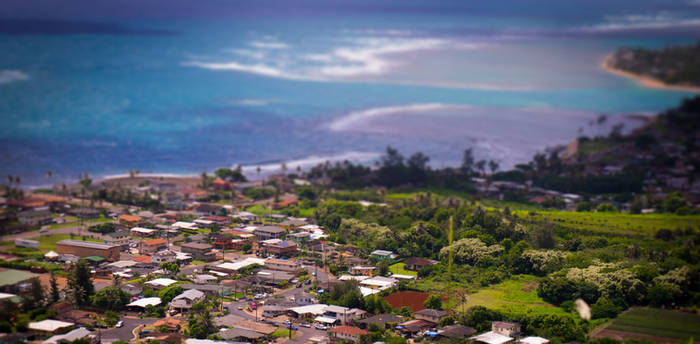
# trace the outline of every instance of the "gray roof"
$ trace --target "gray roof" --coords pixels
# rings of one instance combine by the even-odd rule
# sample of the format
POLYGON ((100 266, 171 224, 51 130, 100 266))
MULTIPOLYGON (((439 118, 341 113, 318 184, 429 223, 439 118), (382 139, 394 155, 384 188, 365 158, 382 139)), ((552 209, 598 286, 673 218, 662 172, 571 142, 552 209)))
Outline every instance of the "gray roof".
POLYGON ((180 246, 183 247, 198 249, 212 249, 213 247, 212 245, 201 243, 194 243, 190 242, 192 243, 184 243, 180 246))
POLYGON ((120 246, 101 243, 85 241, 65 239, 57 242, 57 245, 64 245, 82 247, 86 248, 99 249, 108 249, 120 246))
POLYGON ((255 232, 277 233, 281 233, 286 231, 285 229, 275 226, 264 226, 255 229, 255 232))
POLYGON ((373 323, 384 327, 387 323, 402 322, 403 318, 393 314, 379 314, 374 316, 364 319, 358 321, 359 323, 363 323, 368 324, 373 323))
POLYGON ((428 308, 415 312, 415 314, 433 317, 443 317, 449 314, 445 311, 441 310, 427 309, 428 308))
POLYGON ((216 334, 225 340, 230 339, 242 338, 251 339, 259 339, 265 336, 265 335, 257 332, 245 329, 239 328, 231 328, 220 332, 216 334))

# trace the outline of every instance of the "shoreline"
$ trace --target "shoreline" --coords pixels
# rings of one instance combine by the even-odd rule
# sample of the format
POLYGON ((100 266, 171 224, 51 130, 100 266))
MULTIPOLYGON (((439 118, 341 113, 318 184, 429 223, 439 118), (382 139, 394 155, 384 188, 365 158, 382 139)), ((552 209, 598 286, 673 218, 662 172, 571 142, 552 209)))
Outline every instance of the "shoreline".
POLYGON ((660 80, 645 76, 639 75, 610 66, 610 60, 615 56, 612 54, 607 56, 601 64, 600 68, 609 73, 632 79, 641 85, 646 87, 660 89, 689 92, 700 93, 700 86, 693 86, 675 85, 667 84, 660 80))

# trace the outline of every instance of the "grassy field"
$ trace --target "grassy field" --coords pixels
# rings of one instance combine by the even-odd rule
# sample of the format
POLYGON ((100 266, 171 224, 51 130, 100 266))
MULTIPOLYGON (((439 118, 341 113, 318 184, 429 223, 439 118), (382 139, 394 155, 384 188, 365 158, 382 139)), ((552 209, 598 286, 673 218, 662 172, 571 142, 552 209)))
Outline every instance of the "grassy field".
MULTIPOLYGON (((278 330, 274 331, 271 335, 272 338, 289 338, 289 334, 290 330, 289 330, 285 328, 279 328, 278 330)), ((296 331, 291 331, 291 334, 292 338, 294 338, 296 334, 296 331)))
POLYGON ((536 211, 537 215, 529 215, 529 211, 513 211, 521 218, 528 218, 539 221, 546 219, 566 227, 591 231, 606 232, 612 232, 628 234, 637 234, 652 235, 660 229, 665 229, 674 230, 679 228, 684 229, 688 227, 697 228, 700 223, 700 215, 693 215, 681 216, 669 214, 649 214, 645 215, 617 213, 578 212, 556 211, 536 211))
POLYGON ((560 313, 566 313, 563 309, 549 304, 540 298, 537 294, 538 279, 534 276, 524 275, 515 276, 511 279, 484 289, 478 290, 476 293, 468 295, 466 304, 458 305, 459 310, 479 305, 493 309, 509 313, 545 314, 560 313))
MULTIPOLYGON (((56 242, 66 239, 71 239, 70 235, 66 234, 54 234, 50 235, 43 236, 36 238, 32 238, 32 240, 36 240, 40 242, 39 250, 44 251, 56 250, 56 242)), ((101 240, 88 238, 87 237, 85 241, 98 242, 104 242, 101 240)), ((82 237, 78 236, 74 236, 74 240, 82 240, 82 237)))
POLYGON ((662 337, 673 338, 681 340, 686 340, 690 338, 700 338, 700 315, 678 311, 648 308, 632 308, 618 316, 606 329, 620 331, 639 333, 662 337))
MULTIPOLYGON (((79 223, 77 218, 73 217, 66 216, 65 218, 67 222, 62 224, 52 224, 47 227, 50 230, 71 227, 78 227, 79 223)), ((111 222, 114 220, 107 218, 101 216, 100 218, 87 220, 85 223, 86 227, 101 223, 111 222)))
POLYGON ((413 276, 417 276, 417 272, 413 271, 406 270, 404 267, 405 267, 405 263, 401 262, 402 263, 398 263, 391 265, 388 270, 394 274, 406 275, 413 276))
POLYGON ((259 216, 264 216, 270 214, 275 214, 280 213, 274 209, 270 210, 270 208, 265 207, 261 204, 257 204, 257 205, 252 206, 245 209, 245 211, 247 211, 259 216))

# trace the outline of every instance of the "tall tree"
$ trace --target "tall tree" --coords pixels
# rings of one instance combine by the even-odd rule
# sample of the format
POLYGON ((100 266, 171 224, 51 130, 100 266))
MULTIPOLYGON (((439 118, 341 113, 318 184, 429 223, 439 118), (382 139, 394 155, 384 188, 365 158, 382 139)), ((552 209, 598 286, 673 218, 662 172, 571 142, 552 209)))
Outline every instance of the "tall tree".
POLYGON ((466 148, 463 154, 463 159, 460 168, 463 174, 468 176, 472 174, 473 173, 474 165, 474 159, 473 152, 472 148, 466 148))
POLYGON ((58 302, 60 298, 60 294, 55 276, 55 275, 52 271, 50 279, 50 301, 53 303, 58 302))
POLYGON ((73 302, 78 305, 84 305, 89 303, 90 296, 94 294, 94 286, 91 279, 89 266, 85 260, 81 260, 72 266, 68 276, 68 286, 73 302))

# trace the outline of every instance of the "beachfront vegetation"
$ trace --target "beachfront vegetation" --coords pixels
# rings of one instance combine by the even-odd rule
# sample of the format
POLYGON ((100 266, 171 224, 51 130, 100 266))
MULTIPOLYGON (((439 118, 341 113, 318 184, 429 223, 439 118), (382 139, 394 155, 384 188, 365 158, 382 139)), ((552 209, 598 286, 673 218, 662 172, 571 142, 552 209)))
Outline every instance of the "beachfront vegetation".
POLYGON ((647 76, 672 85, 689 85, 700 86, 700 41, 693 45, 676 45, 660 49, 636 48, 620 48, 612 57, 610 63, 612 67, 643 76, 647 76))

